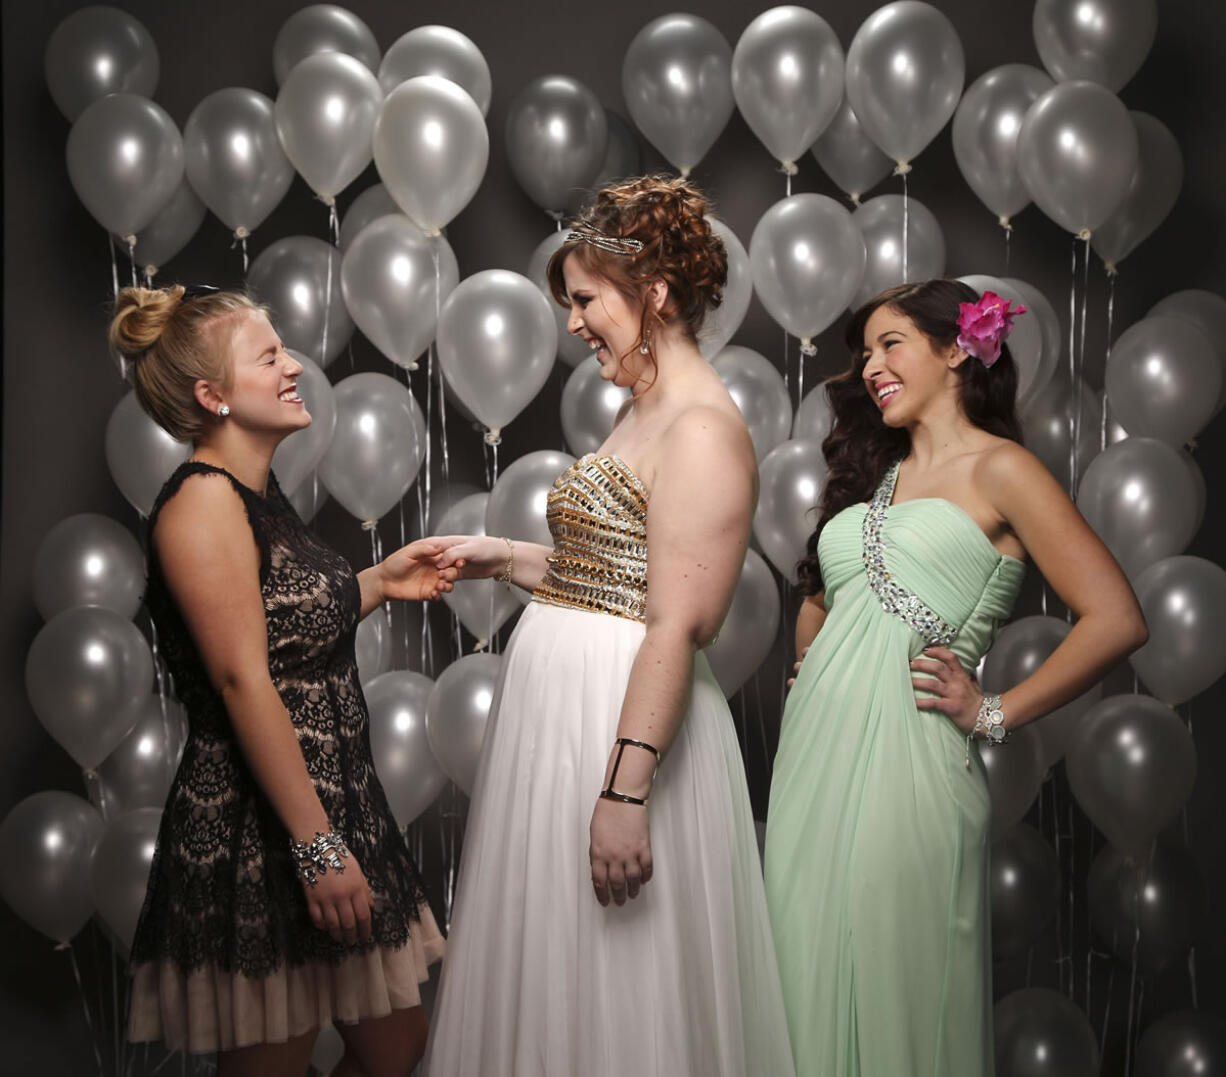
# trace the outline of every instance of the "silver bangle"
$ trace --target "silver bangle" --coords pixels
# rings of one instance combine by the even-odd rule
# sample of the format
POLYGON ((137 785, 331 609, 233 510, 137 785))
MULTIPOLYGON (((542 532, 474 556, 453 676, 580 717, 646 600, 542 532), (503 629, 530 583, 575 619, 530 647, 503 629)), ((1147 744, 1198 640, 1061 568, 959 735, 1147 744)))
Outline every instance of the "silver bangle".
POLYGON ((510 584, 514 562, 514 549, 512 540, 504 535, 501 539, 507 544, 508 550, 506 562, 502 571, 493 578, 498 582, 510 584))
POLYGON ((1001 695, 985 695, 982 701, 973 726, 966 738, 966 748, 965 765, 970 768, 970 748, 972 740, 983 739, 989 747, 1007 743, 1011 732, 1004 727, 1005 716, 1001 708, 1002 700, 1001 695))
POLYGON ((348 858, 350 854, 343 839, 334 829, 327 833, 316 832, 314 839, 309 843, 291 838, 290 843, 291 854, 299 879, 313 888, 317 883, 317 876, 324 874, 330 869, 341 875, 345 869, 342 858, 348 858))

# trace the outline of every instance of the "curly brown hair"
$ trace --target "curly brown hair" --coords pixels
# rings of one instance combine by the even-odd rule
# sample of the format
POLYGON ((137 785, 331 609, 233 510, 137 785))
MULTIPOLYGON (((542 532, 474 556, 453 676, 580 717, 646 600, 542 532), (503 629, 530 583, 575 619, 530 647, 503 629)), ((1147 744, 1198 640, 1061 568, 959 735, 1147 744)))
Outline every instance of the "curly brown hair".
MULTIPOLYGON (((817 553, 819 537, 826 524, 844 508, 870 499, 890 465, 908 454, 911 440, 907 431, 886 426, 874 401, 865 389, 862 376, 866 364, 864 332, 870 316, 883 305, 909 318, 936 350, 945 350, 957 342, 959 304, 976 302, 981 296, 961 281, 938 279, 892 287, 857 309, 846 329, 845 342, 852 356, 851 368, 823 383, 835 421, 822 446, 829 474, 818 508, 818 522, 807 544, 807 554, 796 567, 802 592, 816 595, 823 585, 817 553)), ((1022 440, 1015 410, 1017 370, 1006 343, 991 369, 972 359, 959 364, 961 410, 970 422, 989 433, 1018 442, 1022 440)))
POLYGON ((636 254, 611 253, 578 239, 567 240, 552 254, 545 275, 556 302, 569 306, 562 264, 573 255, 584 270, 609 283, 630 303, 642 309, 639 340, 648 342, 648 356, 654 366, 654 349, 650 341, 653 324, 679 326, 694 341, 708 311, 721 304, 729 267, 724 242, 709 224, 710 204, 706 197, 685 179, 659 175, 637 178, 603 188, 573 223, 611 237, 640 240, 644 247, 636 254), (652 311, 646 299, 651 283, 661 278, 668 286, 668 300, 659 312, 652 311))

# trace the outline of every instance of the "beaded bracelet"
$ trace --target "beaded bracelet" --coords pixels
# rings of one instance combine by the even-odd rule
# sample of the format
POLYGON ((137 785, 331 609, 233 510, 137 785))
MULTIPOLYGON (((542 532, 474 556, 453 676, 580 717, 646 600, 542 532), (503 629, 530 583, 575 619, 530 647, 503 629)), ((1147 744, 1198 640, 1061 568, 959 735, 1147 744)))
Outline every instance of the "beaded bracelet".
POLYGON ((317 874, 322 875, 330 869, 341 875, 345 869, 342 858, 348 858, 350 854, 343 839, 335 830, 330 830, 327 834, 316 832, 314 839, 309 843, 290 838, 291 853, 299 879, 313 888, 317 883, 317 874))
POLYGON ((504 536, 503 541, 507 544, 508 550, 506 562, 503 570, 498 574, 493 578, 498 582, 510 584, 514 562, 514 547, 511 539, 504 536))

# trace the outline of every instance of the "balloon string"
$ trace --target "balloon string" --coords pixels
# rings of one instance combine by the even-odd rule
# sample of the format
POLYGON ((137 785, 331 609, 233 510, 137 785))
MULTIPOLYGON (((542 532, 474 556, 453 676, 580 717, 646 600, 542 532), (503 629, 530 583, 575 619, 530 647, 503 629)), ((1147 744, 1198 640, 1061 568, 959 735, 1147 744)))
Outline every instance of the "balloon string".
POLYGON ((909 267, 908 263, 909 243, 909 204, 907 171, 901 171, 903 191, 902 255, 903 284, 909 281, 909 267))
MULTIPOLYGON (((1066 887, 1066 896, 1068 907, 1066 956, 1068 973, 1068 988, 1066 993, 1070 999, 1075 1000, 1075 966, 1074 961, 1076 934, 1075 927, 1075 892, 1072 883, 1066 887)), ((1068 831, 1067 836, 1069 855, 1069 880, 1077 878, 1077 849, 1073 797, 1068 796, 1066 806, 1068 831)))
POLYGON ((1013 229, 1011 224, 1007 223, 1007 218, 1002 224, 1004 232, 1004 255, 1005 275, 1008 277, 1011 263, 1011 238, 1013 229))
POLYGON ((1189 977, 1191 997, 1191 1003, 1194 1010, 1199 1009, 1198 992, 1198 980, 1196 966, 1196 960, 1195 945, 1189 951, 1187 965, 1189 977))
POLYGON ((1130 957, 1130 978, 1128 999, 1129 1003, 1126 1027, 1125 1062, 1124 1075, 1131 1071, 1131 1058, 1135 1013, 1135 1007, 1138 978, 1138 955, 1141 931, 1140 926, 1140 898, 1152 860, 1152 847, 1143 872, 1137 875, 1133 889, 1133 915, 1134 935, 1130 957))
MULTIPOLYGON (((405 500, 403 496, 398 503, 400 543, 403 547, 407 542, 406 521, 404 504, 405 500)), ((406 666, 408 661, 410 642, 409 620, 406 614, 403 620, 404 642, 404 651, 406 666)), ((388 603, 389 627, 391 623, 390 619, 391 615, 390 603, 388 603)), ((420 865, 420 859, 416 862, 420 865)))
MULTIPOLYGON (((1051 809, 1053 842, 1062 877, 1071 877, 1065 875, 1065 848, 1064 835, 1060 825, 1061 809, 1059 791, 1052 782, 1051 795, 1051 809)), ((1059 979, 1059 988, 1063 993, 1065 980, 1065 966, 1067 958, 1065 947, 1064 912, 1062 901, 1057 901, 1055 912, 1055 933, 1057 948, 1057 967, 1059 979)))
POLYGON ((788 363, 789 339, 789 335, 786 328, 783 333, 783 359, 782 364, 785 387, 791 401, 791 381, 788 363))
POLYGON ((1115 972, 1115 961, 1110 961, 1108 979, 1105 994, 1105 1006, 1099 1044, 1100 1056, 1105 1053, 1111 1010, 1111 1005, 1114 992, 1115 972))
MULTIPOLYGON (((1116 280, 1118 272, 1110 268, 1107 272, 1108 286, 1108 295, 1106 317, 1106 343, 1107 351, 1104 357, 1104 367, 1109 358, 1113 342, 1112 338, 1116 280)), ((1101 414, 1100 443, 1100 450, 1106 450, 1108 437, 1108 403, 1104 384, 1101 414)))
POLYGON ((135 249, 135 235, 129 235, 127 239, 128 245, 128 252, 130 263, 131 283, 133 287, 139 287, 139 282, 137 272, 135 249))
MULTIPOLYGON (((445 484, 449 487, 449 453, 446 423, 446 407, 442 365, 439 359, 437 365, 440 444, 442 456, 442 471, 445 484)), ((435 336, 429 345, 430 357, 430 367, 434 368, 437 351, 436 337, 441 308, 441 269, 438 243, 434 243, 432 247, 435 281, 435 336)))
MULTIPOLYGON (((1069 364, 1070 392, 1077 377, 1075 353, 1076 307, 1076 277, 1077 243, 1075 238, 1072 248, 1072 258, 1070 288, 1069 364)), ((1069 452, 1069 492, 1071 498, 1076 499, 1075 471, 1076 467, 1076 415, 1071 409, 1068 414, 1068 427, 1070 439, 1069 452)))
POLYGON ((1086 341, 1087 323, 1089 267, 1090 261, 1090 241, 1087 235, 1083 255, 1083 274, 1077 367, 1077 373, 1073 385, 1073 469, 1072 478, 1074 489, 1076 489, 1080 459, 1078 439, 1081 431, 1081 412, 1084 384, 1083 374, 1086 341))
MULTIPOLYGON (((318 363, 322 367, 326 365, 327 359, 330 313, 333 288, 333 250, 329 250, 326 280, 321 349, 318 363)), ((339 226, 335 203, 329 203, 329 234, 331 245, 336 249, 339 245, 339 226)))
POLYGON ((243 275, 246 279, 249 267, 249 256, 247 239, 246 234, 240 238, 240 245, 243 267, 243 275))
MULTIPOLYGON (((759 671, 755 670, 752 681, 753 687, 758 731, 764 763, 769 772, 773 760, 769 751, 765 720, 765 710, 762 701, 759 671)), ((786 661, 787 648, 785 647, 784 652, 786 661)))
POLYGON ((77 986, 85 1020, 98 1067, 99 1077, 103 1075, 103 1063, 97 1035, 90 1012, 84 987, 77 960, 71 942, 66 942, 58 945, 55 949, 62 949, 67 953, 77 986))
POLYGON ((109 246, 112 272, 113 296, 117 302, 119 292, 118 271, 118 265, 115 248, 115 241, 113 236, 108 231, 108 242, 109 246))

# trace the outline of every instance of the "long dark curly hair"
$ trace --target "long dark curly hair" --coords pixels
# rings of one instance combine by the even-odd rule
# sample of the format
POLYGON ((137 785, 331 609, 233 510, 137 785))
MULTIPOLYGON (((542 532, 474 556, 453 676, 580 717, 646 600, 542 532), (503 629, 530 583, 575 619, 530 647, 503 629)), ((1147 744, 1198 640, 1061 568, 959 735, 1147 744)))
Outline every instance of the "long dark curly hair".
MULTIPOLYGON (((877 309, 885 305, 910 319, 937 350, 944 350, 957 342, 959 304, 976 302, 980 297, 974 289, 959 281, 938 279, 902 285, 885 291, 858 309, 847 326, 844 340, 852 356, 851 368, 823 383, 835 421, 822 446, 828 469, 827 483, 817 509, 818 523, 808 542, 806 556, 797 566, 800 587, 807 596, 819 593, 823 585, 817 554, 819 536, 829 520, 847 507, 870 499, 890 465, 908 454, 911 440, 907 431, 886 426, 862 379, 866 361, 864 333, 868 320, 877 309)), ((1021 434, 1015 411, 1017 371, 1007 344, 990 370, 973 357, 959 365, 961 410, 974 425, 994 435, 1020 442, 1021 434)))

